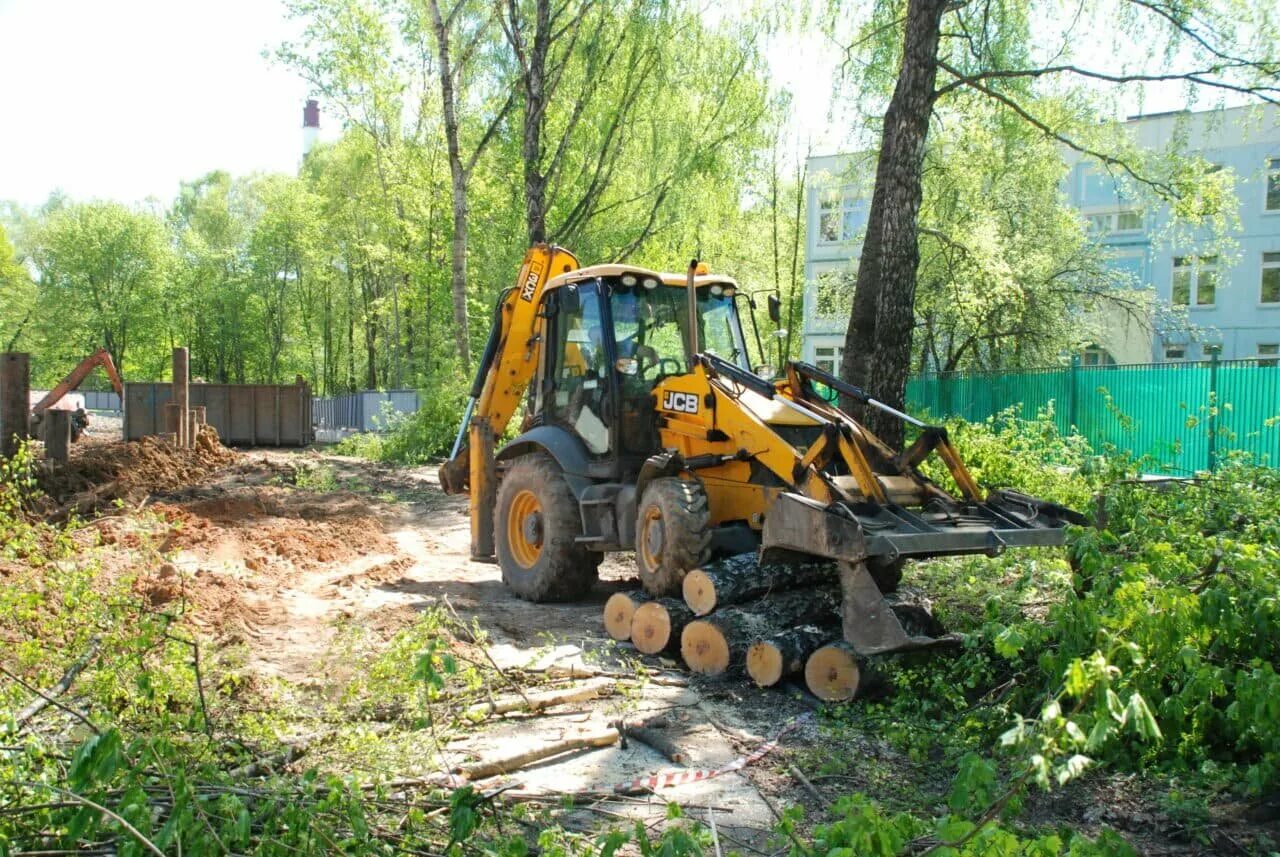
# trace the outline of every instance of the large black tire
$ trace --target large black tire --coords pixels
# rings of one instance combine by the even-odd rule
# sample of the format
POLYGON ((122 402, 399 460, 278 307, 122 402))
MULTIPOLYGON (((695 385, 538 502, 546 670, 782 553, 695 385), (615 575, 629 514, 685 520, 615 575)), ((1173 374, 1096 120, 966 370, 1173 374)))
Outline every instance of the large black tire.
POLYGON ((672 477, 654 479, 646 487, 638 509, 636 533, 636 554, 640 580, 644 589, 651 594, 661 597, 679 595, 685 574, 709 560, 711 544, 710 516, 708 499, 700 483, 672 477))
POLYGON ((588 550, 574 540, 582 532, 578 503, 557 463, 547 455, 538 453, 517 458, 503 475, 496 498, 495 535, 496 551, 504 582, 520 598, 534 602, 571 601, 587 596, 597 578, 597 569, 603 555, 588 550))

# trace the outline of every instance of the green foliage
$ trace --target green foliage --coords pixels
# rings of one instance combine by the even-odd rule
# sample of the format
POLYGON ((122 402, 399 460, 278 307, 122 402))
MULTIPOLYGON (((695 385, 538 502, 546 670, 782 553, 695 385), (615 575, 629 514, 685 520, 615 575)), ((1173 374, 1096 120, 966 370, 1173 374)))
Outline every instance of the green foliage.
POLYGON ((379 461, 416 465, 447 455, 456 437, 470 386, 457 379, 442 380, 441 385, 420 393, 421 406, 415 413, 405 416, 387 414, 383 418, 390 430, 384 434, 363 433, 344 439, 335 449, 340 454, 353 455, 379 461))
POLYGON ((97 346, 107 347, 120 371, 126 375, 137 369, 156 374, 164 348, 162 300, 168 281, 172 255, 160 217, 113 202, 69 203, 54 210, 38 227, 32 256, 40 273, 39 299, 43 365, 37 365, 37 377, 57 378, 97 346))
POLYGON ((1069 547, 1070 577, 1043 574, 1051 565, 1029 555, 985 564, 988 583, 983 596, 976 561, 950 560, 922 566, 917 582, 928 591, 950 591, 973 602, 966 612, 945 613, 969 634, 959 658, 902 667, 898 678, 916 691, 867 710, 872 717, 891 716, 890 736, 924 754, 934 741, 959 753, 985 747, 999 735, 1005 751, 1029 754, 1025 775, 1043 786, 1058 786, 1096 763, 1139 771, 1157 765, 1262 793, 1280 781, 1280 683, 1273 666, 1280 657, 1280 579, 1276 578, 1280 480, 1275 471, 1235 461, 1208 479, 1169 483, 1129 478, 1126 461, 1099 458, 1079 437, 1059 437, 1045 414, 1029 423, 1005 415, 978 426, 952 426, 958 445, 980 483, 1015 486, 1103 517, 1104 529, 1072 529, 1069 547), (1029 594, 1048 607, 1029 613, 1019 606, 1029 594), (1032 575, 1002 580, 1019 564, 1032 575), (966 583, 980 587, 966 597, 966 583))

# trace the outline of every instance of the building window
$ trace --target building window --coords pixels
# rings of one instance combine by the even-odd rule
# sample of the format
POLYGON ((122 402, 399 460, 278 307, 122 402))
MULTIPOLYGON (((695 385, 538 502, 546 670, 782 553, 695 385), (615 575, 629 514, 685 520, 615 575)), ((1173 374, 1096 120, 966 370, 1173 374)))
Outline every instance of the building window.
POLYGON ((818 275, 814 290, 814 316, 821 319, 846 320, 850 317, 857 275, 856 271, 830 271, 818 275))
POLYGON ((1181 361, 1186 359, 1186 351, 1185 346, 1166 346, 1164 350, 1164 356, 1166 361, 1181 361))
POLYGON ((1081 350, 1081 356, 1080 365, 1086 367, 1110 366, 1115 365, 1115 360, 1106 349, 1096 345, 1090 345, 1081 350))
POLYGON ((1260 301, 1267 304, 1280 303, 1280 252, 1262 253, 1262 269, 1261 278, 1260 301))
POLYGON ((1191 255, 1173 258, 1173 267, 1171 299, 1174 306, 1212 307, 1215 303, 1218 278, 1218 260, 1216 256, 1195 257, 1191 255))
POLYGON ((1268 159, 1265 190, 1265 210, 1270 211, 1280 211, 1280 157, 1268 159))
POLYGON ((856 227, 859 208, 859 198, 849 193, 838 191, 823 192, 819 202, 819 243, 837 243, 852 240, 856 235, 856 227))
POLYGON ((1140 233, 1145 229, 1145 218, 1143 209, 1127 209, 1118 211, 1092 214, 1086 215, 1086 226, 1089 234, 1098 236, 1111 234, 1140 233))
POLYGON ((815 349, 815 365, 822 370, 835 375, 839 374, 844 348, 832 346, 833 347, 819 347, 815 349))
POLYGON ((1260 343, 1257 348, 1257 365, 1260 367, 1268 367, 1275 368, 1280 362, 1280 343, 1272 343, 1266 344, 1260 343))

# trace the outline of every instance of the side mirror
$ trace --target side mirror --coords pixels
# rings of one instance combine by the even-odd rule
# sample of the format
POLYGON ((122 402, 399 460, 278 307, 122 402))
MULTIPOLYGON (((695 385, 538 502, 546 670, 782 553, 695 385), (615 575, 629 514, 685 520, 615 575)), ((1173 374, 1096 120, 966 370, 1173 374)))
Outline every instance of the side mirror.
POLYGON ((559 290, 559 310, 571 314, 575 314, 579 312, 581 308, 581 297, 575 285, 568 285, 559 290))
POLYGON ((772 322, 778 326, 781 322, 781 302, 779 297, 775 294, 769 294, 767 299, 768 303, 768 315, 772 322))

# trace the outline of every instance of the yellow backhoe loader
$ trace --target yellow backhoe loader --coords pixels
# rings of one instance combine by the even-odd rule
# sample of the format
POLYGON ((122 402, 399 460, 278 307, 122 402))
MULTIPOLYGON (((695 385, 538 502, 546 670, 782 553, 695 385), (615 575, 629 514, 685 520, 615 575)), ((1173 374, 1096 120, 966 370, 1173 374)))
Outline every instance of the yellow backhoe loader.
MULTIPOLYGON (((778 372, 750 363, 739 309, 755 305, 730 277, 712 274, 695 261, 683 276, 619 264, 583 266, 564 248, 539 244, 528 251, 515 285, 502 293, 452 456, 441 468, 440 480, 448 493, 470 492, 472 556, 499 563, 506 585, 530 601, 573 600, 589 592, 605 552, 634 550, 643 587, 657 596, 678 593, 684 574, 716 554, 761 549, 766 560, 821 556, 838 562, 843 596, 843 634, 859 653, 868 655, 930 646, 933 639, 909 635, 881 595, 897 588, 904 559, 971 553, 997 554, 1007 547, 1061 545, 1066 522, 1085 523, 1074 511, 1015 492, 979 488, 943 429, 890 408, 815 366, 791 361, 778 372), (820 394, 835 391, 900 417, 916 431, 915 441, 903 452, 890 448, 820 394), (955 485, 951 493, 924 475, 918 467, 936 452, 955 485), (495 446, 524 399, 521 433, 497 450, 495 446)), ((777 302, 771 295, 768 314, 777 322, 777 302)))

